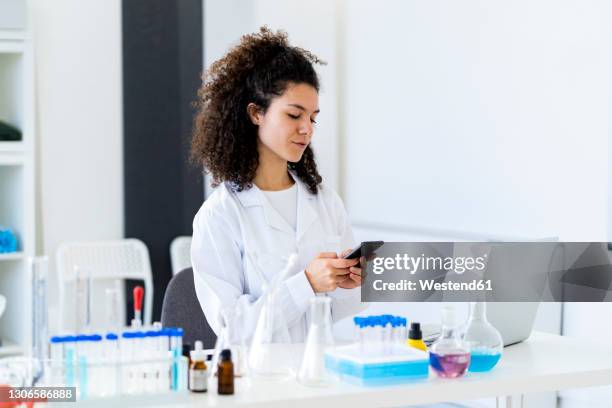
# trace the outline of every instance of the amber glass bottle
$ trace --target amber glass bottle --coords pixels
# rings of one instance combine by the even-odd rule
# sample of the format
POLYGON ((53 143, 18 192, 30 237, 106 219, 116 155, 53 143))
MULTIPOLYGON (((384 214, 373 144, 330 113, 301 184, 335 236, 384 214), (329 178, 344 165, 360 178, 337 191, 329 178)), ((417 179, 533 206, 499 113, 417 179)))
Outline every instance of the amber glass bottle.
POLYGON ((218 394, 223 395, 230 395, 234 394, 234 369, 233 364, 231 358, 231 351, 228 349, 224 349, 221 353, 217 372, 218 376, 218 394))

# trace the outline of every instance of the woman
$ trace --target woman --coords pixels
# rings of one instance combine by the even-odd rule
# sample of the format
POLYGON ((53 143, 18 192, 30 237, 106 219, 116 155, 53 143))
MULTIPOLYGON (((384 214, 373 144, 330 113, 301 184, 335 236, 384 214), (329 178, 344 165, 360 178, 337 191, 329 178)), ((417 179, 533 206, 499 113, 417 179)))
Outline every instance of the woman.
POLYGON ((243 36, 240 43, 212 65, 205 74, 199 93, 199 108, 192 141, 192 159, 212 174, 213 186, 219 186, 199 210, 194 220, 191 254, 197 296, 210 326, 218 335, 225 319, 239 307, 245 312, 240 322, 241 335, 246 339, 252 336, 265 291, 273 278, 283 272, 290 254, 297 254, 297 263, 275 293, 293 342, 304 341, 308 325, 308 304, 313 296, 332 296, 332 317, 335 321, 360 310, 361 271, 356 260, 345 260, 337 251, 354 245, 350 224, 341 200, 334 191, 322 184, 310 145, 319 109, 318 102, 319 81, 312 64, 322 62, 310 52, 288 45, 287 34, 262 27, 258 33, 243 36))

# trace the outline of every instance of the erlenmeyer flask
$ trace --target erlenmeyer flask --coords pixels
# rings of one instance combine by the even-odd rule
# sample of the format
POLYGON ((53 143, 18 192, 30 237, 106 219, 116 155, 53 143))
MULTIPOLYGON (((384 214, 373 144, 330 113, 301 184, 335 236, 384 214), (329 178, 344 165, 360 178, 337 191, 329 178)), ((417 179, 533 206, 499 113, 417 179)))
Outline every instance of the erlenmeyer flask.
POLYGON ((503 349, 503 343, 502 338, 498 330, 487 321, 486 314, 486 302, 472 302, 470 315, 463 340, 469 344, 471 351, 471 361, 468 370, 472 372, 483 372, 491 370, 500 360, 503 349))
POLYGON ((263 296, 261 308, 249 351, 249 374, 254 377, 263 379, 280 380, 290 378, 295 375, 295 363, 294 356, 295 348, 292 343, 280 298, 279 287, 289 275, 295 272, 298 258, 296 254, 292 254, 282 272, 275 276, 270 285, 266 285, 266 291, 263 296))
POLYGON ((249 352, 249 372, 254 377, 263 379, 280 380, 290 378, 295 375, 292 343, 283 313, 282 306, 278 301, 279 297, 273 290, 264 296, 265 297, 254 334, 249 352))
POLYGON ((213 357, 211 362, 212 366, 210 373, 211 377, 216 374, 218 363, 220 359, 221 352, 225 349, 231 350, 232 361, 234 368, 234 375, 237 377, 248 377, 248 371, 247 350, 240 329, 243 317, 242 304, 238 304, 235 311, 227 308, 221 312, 221 320, 222 326, 216 341, 213 357))
POLYGON ((328 297, 316 297, 311 299, 310 310, 310 317, 311 321, 306 343, 302 362, 298 374, 298 379, 300 383, 310 386, 329 386, 335 378, 325 369, 325 352, 330 350, 334 344, 332 332, 331 313, 331 299, 328 297))

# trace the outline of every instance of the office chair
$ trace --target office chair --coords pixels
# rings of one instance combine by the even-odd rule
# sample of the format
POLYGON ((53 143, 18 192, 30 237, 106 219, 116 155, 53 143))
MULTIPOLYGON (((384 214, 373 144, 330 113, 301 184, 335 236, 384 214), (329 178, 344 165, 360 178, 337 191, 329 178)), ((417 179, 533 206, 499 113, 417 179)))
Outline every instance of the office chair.
POLYGON ((181 271, 187 268, 191 267, 191 262, 190 253, 192 237, 190 236, 178 236, 171 242, 170 249, 170 254, 172 270, 173 275, 175 275, 181 271))
POLYGON ((208 324, 196 295, 192 268, 186 268, 173 276, 166 290, 163 302, 161 319, 163 327, 181 327, 184 331, 183 343, 193 347, 196 340, 201 340, 205 349, 211 349, 215 347, 216 335, 208 324))
MULTIPOLYGON (((148 249, 144 243, 137 239, 123 239, 117 240, 90 242, 71 242, 61 244, 57 251, 56 256, 59 285, 61 329, 69 329, 66 313, 70 311, 70 306, 65 303, 72 293, 67 289, 75 283, 77 278, 76 269, 81 269, 88 272, 93 284, 103 285, 104 281, 109 282, 116 280, 134 279, 144 281, 145 296, 144 300, 143 321, 144 325, 150 325, 152 320, 153 296, 153 286, 152 273, 148 249)), ((96 299, 97 310, 104 303, 96 299)), ((94 316, 90 317, 95 321, 94 316)))

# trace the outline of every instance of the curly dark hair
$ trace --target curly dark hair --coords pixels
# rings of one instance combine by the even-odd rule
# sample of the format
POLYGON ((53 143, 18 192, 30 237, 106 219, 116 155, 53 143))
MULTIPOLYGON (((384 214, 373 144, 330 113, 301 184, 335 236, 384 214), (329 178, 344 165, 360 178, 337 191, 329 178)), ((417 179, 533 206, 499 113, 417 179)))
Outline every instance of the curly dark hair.
MULTIPOLYGON (((239 44, 230 49, 226 55, 212 64, 202 77, 203 82, 198 92, 197 108, 191 145, 191 161, 213 175, 212 186, 228 181, 236 192, 251 188, 259 162, 257 146, 257 126, 250 120, 247 110, 248 103, 254 103, 265 113, 273 98, 282 95, 290 84, 309 84, 319 92, 319 80, 312 64, 326 64, 309 51, 289 45, 287 33, 282 31, 274 32, 264 25, 258 32, 242 36, 239 44)), ((288 168, 295 171, 298 178, 307 185, 310 192, 316 194, 322 180, 317 170, 313 150, 308 145, 298 163, 288 163, 288 168)))

